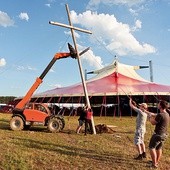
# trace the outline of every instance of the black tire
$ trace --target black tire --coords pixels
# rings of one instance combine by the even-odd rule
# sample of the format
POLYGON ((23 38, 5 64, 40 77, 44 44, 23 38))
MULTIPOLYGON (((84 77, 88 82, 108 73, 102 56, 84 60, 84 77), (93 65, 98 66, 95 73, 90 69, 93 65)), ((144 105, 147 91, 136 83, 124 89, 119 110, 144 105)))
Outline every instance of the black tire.
POLYGON ((12 119, 10 121, 10 126, 11 130, 18 131, 25 129, 24 128, 24 122, 22 118, 18 116, 16 116, 12 117, 12 119))
POLYGON ((61 130, 63 130, 65 126, 65 122, 64 117, 60 116, 57 116, 57 117, 60 121, 61 130))
POLYGON ((49 131, 55 133, 60 131, 61 129, 61 123, 60 119, 56 118, 53 118, 49 120, 48 123, 47 127, 49 131))

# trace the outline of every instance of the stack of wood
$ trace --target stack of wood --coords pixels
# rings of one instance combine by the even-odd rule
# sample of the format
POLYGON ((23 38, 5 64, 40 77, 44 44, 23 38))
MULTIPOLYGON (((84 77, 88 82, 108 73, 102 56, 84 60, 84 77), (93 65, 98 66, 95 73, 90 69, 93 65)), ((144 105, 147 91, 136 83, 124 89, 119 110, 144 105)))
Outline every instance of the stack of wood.
POLYGON ((111 128, 117 127, 115 126, 103 124, 97 124, 99 125, 95 125, 96 132, 97 134, 106 133, 110 133, 117 132, 111 128))

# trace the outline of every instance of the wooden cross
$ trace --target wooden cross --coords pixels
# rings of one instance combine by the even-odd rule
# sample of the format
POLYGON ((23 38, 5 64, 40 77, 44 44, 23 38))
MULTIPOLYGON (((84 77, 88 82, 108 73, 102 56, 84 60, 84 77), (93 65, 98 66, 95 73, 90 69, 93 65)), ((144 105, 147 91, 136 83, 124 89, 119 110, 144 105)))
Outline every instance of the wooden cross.
MULTIPOLYGON (((50 24, 63 27, 68 28, 71 30, 72 37, 76 53, 77 53, 77 58, 80 74, 82 82, 84 92, 86 100, 87 106, 88 108, 92 108, 91 107, 88 95, 87 88, 85 80, 83 71, 80 58, 76 42, 76 39, 74 34, 74 30, 80 31, 85 33, 92 34, 92 32, 88 30, 86 30, 76 27, 74 27, 71 21, 69 8, 67 3, 66 5, 66 9, 68 17, 69 25, 64 24, 56 22, 51 21, 49 22, 50 24)), ((93 117, 92 116, 92 121, 93 133, 96 134, 96 130, 95 130, 93 117)))

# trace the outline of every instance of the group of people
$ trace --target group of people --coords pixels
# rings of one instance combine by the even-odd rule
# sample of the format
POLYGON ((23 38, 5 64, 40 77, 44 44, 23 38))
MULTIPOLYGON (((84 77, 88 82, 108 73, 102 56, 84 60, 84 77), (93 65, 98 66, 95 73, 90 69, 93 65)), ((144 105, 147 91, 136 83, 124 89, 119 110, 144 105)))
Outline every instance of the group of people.
POLYGON ((157 114, 153 113, 148 111, 148 107, 146 103, 142 103, 137 106, 137 104, 131 99, 130 98, 129 104, 132 109, 137 112, 136 125, 136 129, 134 138, 134 142, 136 146, 138 152, 138 156, 133 159, 140 160, 146 158, 146 152, 144 140, 144 136, 146 131, 146 124, 147 118, 153 126, 154 124, 155 126, 155 128, 153 133, 150 139, 149 145, 150 155, 152 160, 151 162, 152 164, 150 165, 154 168, 158 168, 158 166, 160 159, 162 155, 162 150, 163 142, 166 140, 167 136, 168 127, 170 118, 169 119, 169 115, 166 110, 168 108, 168 104, 167 102, 163 100, 159 101, 158 106, 158 108, 160 112, 157 114))
MULTIPOLYGON (((136 125, 136 129, 134 139, 134 143, 136 146, 138 152, 138 156, 133 159, 138 160, 142 160, 146 158, 146 149, 144 140, 144 136, 146 131, 146 123, 148 119, 152 125, 156 125, 153 133, 150 139, 149 145, 150 155, 152 160, 150 165, 154 168, 158 168, 158 166, 160 159, 162 155, 162 150, 163 142, 166 140, 167 136, 168 127, 170 119, 169 115, 166 110, 168 108, 168 104, 167 102, 163 100, 159 101, 158 106, 158 108, 160 112, 156 114, 148 111, 148 107, 146 103, 142 103, 138 105, 131 99, 130 98, 129 103, 129 104, 132 109, 137 112, 136 125)), ((83 124, 85 124, 85 134, 86 136, 88 130, 92 135, 93 132, 91 118, 92 114, 92 110, 90 108, 84 107, 86 108, 80 108, 79 112, 80 116, 78 120, 79 124, 76 130, 76 133, 80 133, 80 132, 82 128, 83 124)))
POLYGON ((76 133, 79 134, 82 128, 83 124, 85 124, 85 135, 86 135, 88 131, 90 134, 93 134, 92 122, 91 117, 92 119, 92 109, 87 107, 82 108, 84 107, 80 108, 79 107, 78 113, 79 111, 79 115, 80 115, 78 120, 79 122, 79 124, 76 130, 76 133))

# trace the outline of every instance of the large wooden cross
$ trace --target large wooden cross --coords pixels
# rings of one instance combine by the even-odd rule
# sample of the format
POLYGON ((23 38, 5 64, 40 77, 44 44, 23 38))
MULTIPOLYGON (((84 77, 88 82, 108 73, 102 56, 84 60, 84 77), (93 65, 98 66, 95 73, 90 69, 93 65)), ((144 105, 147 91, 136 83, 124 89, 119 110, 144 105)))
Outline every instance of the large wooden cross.
MULTIPOLYGON (((66 5, 66 9, 68 17, 69 25, 64 24, 56 22, 51 21, 49 22, 50 24, 63 27, 68 28, 71 30, 72 37, 76 53, 77 53, 77 58, 80 74, 82 82, 84 93, 86 99, 87 107, 90 108, 91 108, 91 107, 88 95, 87 88, 85 80, 83 71, 80 58, 76 42, 76 39, 74 34, 74 30, 80 31, 85 33, 92 34, 92 32, 88 30, 86 30, 76 27, 74 27, 71 21, 69 8, 67 3, 66 5)), ((96 132, 94 124, 93 116, 92 115, 92 120, 93 134, 96 134, 96 132)))

